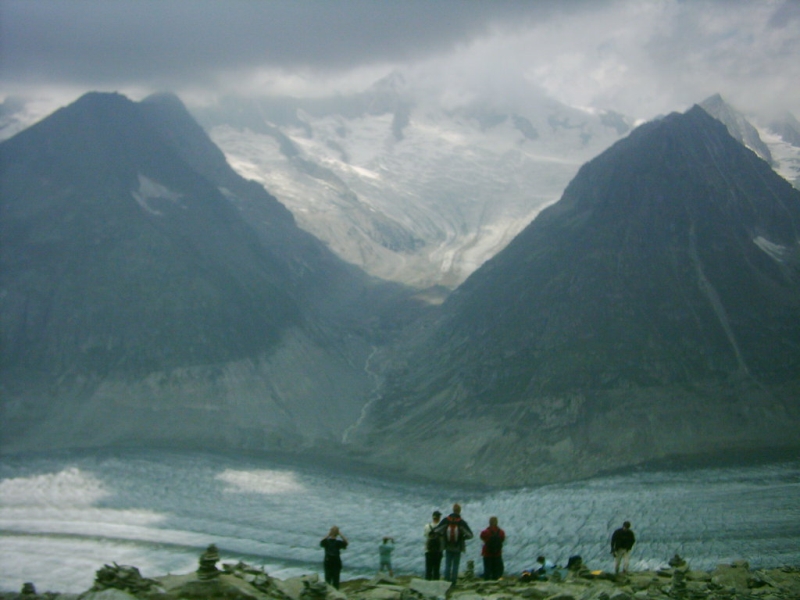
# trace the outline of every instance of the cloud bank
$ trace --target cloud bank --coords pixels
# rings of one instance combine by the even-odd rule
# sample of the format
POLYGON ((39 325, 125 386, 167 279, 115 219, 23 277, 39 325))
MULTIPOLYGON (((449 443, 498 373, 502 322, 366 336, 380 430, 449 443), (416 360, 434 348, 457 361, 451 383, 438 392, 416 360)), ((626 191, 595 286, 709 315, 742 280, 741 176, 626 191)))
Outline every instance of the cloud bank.
POLYGON ((680 110, 717 92, 743 110, 800 112, 800 0, 651 0, 544 1, 502 0, 411 0, 378 2, 371 0, 272 0, 267 2, 194 0, 70 0, 0 0, 0 89, 2 94, 77 94, 90 90, 118 90, 134 96, 165 89, 198 100, 231 93, 315 96, 359 90, 392 71, 402 72, 410 85, 423 87, 447 101, 482 98, 517 103, 542 92, 572 105, 615 110, 637 118, 649 118, 673 110, 680 110))

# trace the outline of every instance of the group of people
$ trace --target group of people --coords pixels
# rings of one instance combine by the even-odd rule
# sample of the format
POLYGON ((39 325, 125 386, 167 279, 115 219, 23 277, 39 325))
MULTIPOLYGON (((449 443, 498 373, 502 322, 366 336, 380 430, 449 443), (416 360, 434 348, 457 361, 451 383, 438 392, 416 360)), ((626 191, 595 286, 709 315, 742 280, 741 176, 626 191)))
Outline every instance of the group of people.
MULTIPOLYGON (((431 522, 424 526, 423 533, 425 544, 425 580, 445 579, 455 585, 458 577, 461 555, 466 549, 466 541, 474 537, 472 530, 461 515, 461 506, 456 503, 448 516, 444 518, 439 510, 433 512, 431 522), (444 557, 444 573, 441 573, 441 564, 444 557)), ((480 532, 480 538, 483 543, 481 554, 484 570, 483 577, 487 580, 498 580, 504 575, 503 547, 506 537, 504 530, 499 527, 497 517, 492 516, 486 529, 480 532)), ((326 582, 338 589, 342 565, 341 551, 347 548, 348 541, 335 525, 320 543, 325 552, 323 564, 326 582)), ((620 566, 626 573, 629 565, 630 553, 636 540, 629 521, 625 521, 621 527, 613 532, 611 539, 611 551, 615 561, 615 573, 619 574, 620 566)), ((393 577, 391 558, 394 547, 394 538, 384 537, 379 547, 379 571, 385 570, 393 577)), ((537 575, 546 575, 548 568, 555 568, 551 562, 540 556, 534 571, 537 575)))

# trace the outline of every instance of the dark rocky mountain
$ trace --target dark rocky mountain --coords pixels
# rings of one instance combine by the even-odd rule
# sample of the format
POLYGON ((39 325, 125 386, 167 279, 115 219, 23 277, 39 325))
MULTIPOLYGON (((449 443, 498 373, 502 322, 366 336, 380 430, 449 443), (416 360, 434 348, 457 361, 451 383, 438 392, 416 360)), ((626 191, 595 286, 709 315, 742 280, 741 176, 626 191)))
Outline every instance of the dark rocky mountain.
POLYGON ((421 322, 392 357, 381 400, 373 406, 370 427, 362 430, 363 456, 427 477, 509 485, 573 478, 662 458, 797 447, 800 418, 800 193, 770 169, 769 165, 732 138, 721 123, 696 106, 684 114, 674 114, 642 126, 580 169, 559 202, 542 212, 509 246, 480 268, 446 300, 438 316, 421 322))
POLYGON ((334 256, 322 243, 297 227, 291 214, 259 185, 239 177, 175 96, 159 95, 137 104, 118 94, 92 93, 0 144, 0 238, 2 242, 0 273, 2 450, 131 443, 264 448, 305 446, 315 439, 337 439, 357 417, 375 381, 363 367, 375 341, 366 332, 380 330, 381 307, 406 293, 399 287, 380 284, 334 256))

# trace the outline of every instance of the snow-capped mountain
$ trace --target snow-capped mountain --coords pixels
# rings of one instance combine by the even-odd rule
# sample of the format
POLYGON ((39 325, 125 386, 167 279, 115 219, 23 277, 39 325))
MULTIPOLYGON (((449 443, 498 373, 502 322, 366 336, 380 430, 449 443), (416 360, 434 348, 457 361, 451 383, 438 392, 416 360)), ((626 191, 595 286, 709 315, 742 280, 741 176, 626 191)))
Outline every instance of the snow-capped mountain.
MULTIPOLYGON (((281 97, 224 99, 216 105, 188 107, 239 174, 260 183, 293 213, 299 225, 326 243, 337 255, 376 276, 424 288, 439 285, 452 289, 509 243, 542 209, 556 201, 581 164, 593 158, 629 131, 632 122, 618 113, 574 109, 551 99, 532 96, 525 106, 474 101, 449 106, 427 100, 395 73, 360 94, 312 99, 281 97)), ((764 119, 742 114, 715 95, 701 103, 704 109, 726 124, 734 137, 761 156, 784 178, 800 188, 800 125, 790 113, 779 119, 764 119)), ((9 137, 42 116, 35 104, 12 98, 0 105, 0 140, 9 137)))
POLYGON ((218 106, 193 111, 235 170, 245 177, 260 182, 292 211, 300 226, 326 242, 339 256, 377 276, 424 288, 437 285, 453 288, 502 248, 545 207, 555 202, 580 166, 629 131, 629 124, 621 115, 578 110, 548 99, 534 98, 522 110, 474 102, 450 109, 427 103, 408 89, 397 73, 358 95, 312 100, 286 98, 228 99, 218 106))
POLYGON ((713 117, 725 124, 732 137, 750 149, 769 164, 780 175, 800 190, 800 123, 791 113, 785 113, 778 118, 766 119, 755 116, 749 118, 725 101, 718 93, 700 103, 701 107, 713 117))
POLYGON ((800 189, 800 122, 790 113, 786 113, 778 118, 770 120, 768 124, 761 126, 757 126, 761 137, 769 148, 775 162, 774 169, 783 177, 793 184, 795 188, 800 189))

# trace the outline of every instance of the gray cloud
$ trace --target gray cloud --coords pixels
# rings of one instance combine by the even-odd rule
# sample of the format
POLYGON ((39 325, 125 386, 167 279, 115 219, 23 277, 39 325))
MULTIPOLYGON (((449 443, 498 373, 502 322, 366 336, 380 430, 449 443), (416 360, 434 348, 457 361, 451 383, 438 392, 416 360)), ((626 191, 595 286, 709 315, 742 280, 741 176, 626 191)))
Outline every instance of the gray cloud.
POLYGON ((800 110, 800 0, 659 0, 533 1, 517 0, 68 0, 0 0, 0 92, 30 89, 172 90, 185 95, 223 92, 316 94, 363 87, 394 69, 405 73, 408 80, 449 101, 481 97, 518 103, 541 91, 570 104, 611 109, 642 118, 685 107, 717 92, 744 109, 800 110))
POLYGON ((167 81, 183 84, 198 81, 212 83, 217 72, 263 67, 327 69, 340 70, 382 61, 412 61, 426 55, 451 49, 457 44, 485 33, 493 23, 517 24, 553 13, 555 2, 532 3, 515 1, 441 0, 274 0, 258 2, 251 0, 47 0, 2 0, 3 78, 10 80, 74 81, 87 84, 110 83, 160 84, 167 81))

